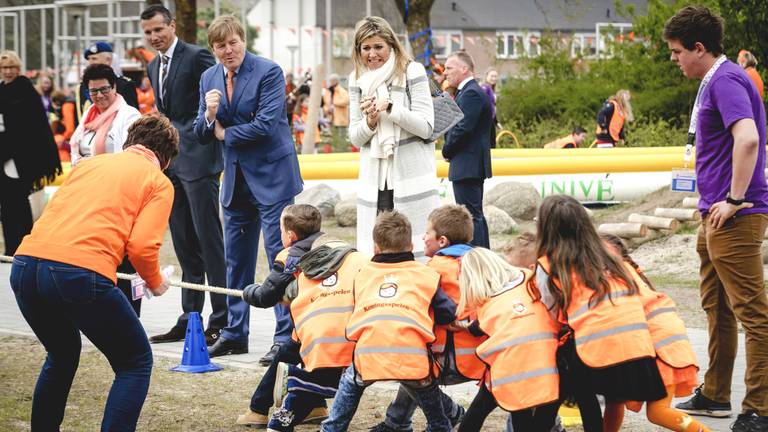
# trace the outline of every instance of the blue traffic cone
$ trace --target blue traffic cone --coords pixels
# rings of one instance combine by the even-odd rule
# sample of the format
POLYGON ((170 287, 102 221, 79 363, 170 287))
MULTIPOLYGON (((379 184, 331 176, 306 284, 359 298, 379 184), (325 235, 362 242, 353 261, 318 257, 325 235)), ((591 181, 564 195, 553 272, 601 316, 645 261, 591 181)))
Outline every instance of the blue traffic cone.
POLYGON ((221 366, 211 363, 208 352, 202 327, 200 315, 197 311, 190 313, 186 332, 184 349, 181 364, 171 369, 173 371, 192 373, 201 373, 222 370, 221 366))

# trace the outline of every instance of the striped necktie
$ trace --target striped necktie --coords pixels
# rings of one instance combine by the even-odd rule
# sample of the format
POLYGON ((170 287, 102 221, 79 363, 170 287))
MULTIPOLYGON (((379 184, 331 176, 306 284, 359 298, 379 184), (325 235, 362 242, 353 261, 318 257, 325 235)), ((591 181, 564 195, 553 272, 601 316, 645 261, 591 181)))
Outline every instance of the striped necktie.
POLYGON ((168 66, 170 58, 166 55, 162 55, 161 60, 161 77, 160 81, 161 95, 161 101, 163 106, 167 111, 167 100, 166 102, 167 88, 166 83, 168 72, 168 66))

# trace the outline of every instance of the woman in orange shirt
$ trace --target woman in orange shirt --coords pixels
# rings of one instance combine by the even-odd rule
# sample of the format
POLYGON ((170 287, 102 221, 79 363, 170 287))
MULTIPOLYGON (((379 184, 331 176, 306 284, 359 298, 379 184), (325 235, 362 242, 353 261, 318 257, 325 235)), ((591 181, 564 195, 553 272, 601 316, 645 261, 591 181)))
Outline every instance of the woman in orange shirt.
POLYGON ((166 117, 143 116, 129 128, 123 152, 85 159, 74 168, 47 206, 42 215, 16 251, 11 270, 10 285, 22 314, 48 353, 36 385, 32 404, 31 425, 38 430, 58 430, 63 420, 67 398, 77 369, 81 350, 80 331, 106 356, 116 375, 104 411, 101 430, 134 430, 148 390, 152 365, 152 352, 145 332, 136 314, 125 297, 116 287, 116 268, 126 254, 153 295, 163 295, 170 283, 160 274, 159 253, 173 201, 173 186, 162 171, 178 153, 178 133, 166 117))
POLYGON ((757 64, 757 60, 751 52, 745 50, 741 50, 738 55, 737 62, 745 71, 750 78, 754 83, 762 99, 764 96, 764 84, 762 79, 756 68, 757 64))

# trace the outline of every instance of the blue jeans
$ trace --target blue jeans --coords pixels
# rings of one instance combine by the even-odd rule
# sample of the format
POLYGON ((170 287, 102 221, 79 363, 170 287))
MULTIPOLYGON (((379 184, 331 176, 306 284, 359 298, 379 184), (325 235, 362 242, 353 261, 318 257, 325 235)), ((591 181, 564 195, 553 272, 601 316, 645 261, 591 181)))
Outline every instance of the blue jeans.
POLYGON ((57 262, 26 256, 18 256, 13 259, 10 281, 20 311, 46 350, 47 356, 37 381, 32 404, 31 431, 57 431, 62 421, 70 388, 79 363, 81 348, 80 331, 106 356, 116 374, 106 402, 101 431, 134 431, 148 390, 153 360, 149 342, 136 314, 126 298, 109 279, 90 270, 57 262))
MULTIPOLYGON (((283 209, 294 202, 293 198, 269 205, 260 204, 250 192, 238 166, 232 200, 229 206, 223 208, 224 218, 224 246, 227 271, 227 287, 241 290, 254 282, 260 232, 263 234, 270 269, 276 256, 282 249, 280 226, 280 217, 283 209)), ((248 345, 250 306, 240 297, 227 296, 228 322, 220 334, 223 339, 231 340, 248 345)), ((286 306, 279 304, 273 307, 276 320, 276 326, 273 340, 277 343, 287 342, 291 337, 293 326, 289 310, 286 306)))
MULTIPOLYGON (((403 432, 413 432, 412 422, 412 418, 418 404, 414 398, 413 392, 404 385, 400 385, 396 396, 387 409, 384 424, 391 429, 403 432)), ((451 398, 438 388, 442 402, 442 406, 446 416, 450 419, 457 416, 459 409, 459 405, 451 398)))
MULTIPOLYGON (((357 376, 354 365, 350 365, 345 371, 341 377, 334 401, 329 414, 329 418, 322 423, 321 432, 342 432, 347 430, 356 411, 366 386, 357 376)), ((451 430, 450 422, 443 409, 440 392, 435 379, 425 385, 418 385, 411 381, 402 381, 401 384, 407 386, 409 391, 413 393, 419 406, 422 410, 427 420, 427 432, 447 432, 451 430)))

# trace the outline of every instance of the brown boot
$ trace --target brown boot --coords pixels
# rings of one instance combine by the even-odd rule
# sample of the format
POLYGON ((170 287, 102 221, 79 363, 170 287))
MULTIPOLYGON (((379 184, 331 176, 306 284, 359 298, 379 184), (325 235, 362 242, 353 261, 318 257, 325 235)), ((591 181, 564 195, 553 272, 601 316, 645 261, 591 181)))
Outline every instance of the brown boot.
POLYGON ((325 407, 317 407, 311 410, 305 419, 303 420, 301 424, 319 424, 324 420, 328 418, 328 409, 325 407))
POLYGON ((260 414, 249 409, 245 414, 239 415, 236 421, 236 425, 243 425, 262 429, 267 427, 269 420, 268 415, 260 414))

